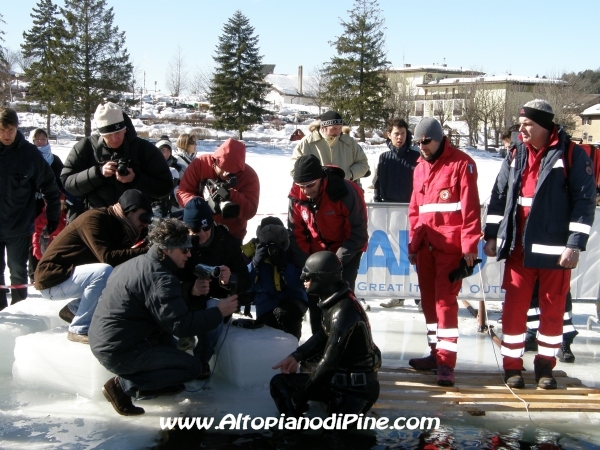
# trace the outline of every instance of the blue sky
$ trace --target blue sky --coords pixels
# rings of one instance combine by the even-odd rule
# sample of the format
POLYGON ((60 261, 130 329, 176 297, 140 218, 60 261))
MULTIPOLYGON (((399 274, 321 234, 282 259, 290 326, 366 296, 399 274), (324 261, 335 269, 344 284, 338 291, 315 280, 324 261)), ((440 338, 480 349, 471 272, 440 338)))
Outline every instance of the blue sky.
MULTIPOLYGON (((600 68, 600 34, 593 24, 600 16, 600 2, 586 0, 556 1, 431 0, 425 1, 380 0, 379 4, 385 19, 388 59, 394 66, 445 63, 452 67, 471 68, 498 75, 506 73, 527 76, 559 74, 563 72, 600 68)), ((159 89, 164 88, 166 70, 179 45, 190 74, 198 68, 209 70, 213 65, 212 57, 224 24, 238 8, 247 16, 259 37, 259 44, 264 63, 276 64, 275 73, 296 73, 299 65, 303 65, 305 75, 331 58, 335 50, 329 43, 342 33, 340 18, 347 18, 347 12, 354 5, 352 0, 308 0, 284 2, 280 0, 143 0, 106 1, 114 8, 115 24, 126 33, 127 47, 136 67, 146 72, 146 88, 153 91, 155 80, 159 89)), ((1 0, 8 8, 0 8, 6 24, 0 24, 8 48, 17 49, 22 41, 22 33, 33 25, 30 14, 37 0, 21 0, 17 3, 1 0)))

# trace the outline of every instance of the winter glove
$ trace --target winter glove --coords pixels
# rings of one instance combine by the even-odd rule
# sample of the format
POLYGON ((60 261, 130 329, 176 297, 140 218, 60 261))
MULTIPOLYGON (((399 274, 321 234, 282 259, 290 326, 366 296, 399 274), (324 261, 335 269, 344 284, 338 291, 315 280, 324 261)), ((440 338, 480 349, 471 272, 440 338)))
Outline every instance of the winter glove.
POLYGON ((263 262, 268 255, 268 248, 266 244, 259 243, 256 247, 254 256, 252 262, 253 265, 256 269, 260 263, 263 262))
POLYGON ((46 234, 49 235, 50 235, 58 228, 59 222, 58 220, 47 220, 46 230, 46 234))
POLYGON ((453 283, 462 280, 462 279, 472 275, 476 265, 483 261, 480 259, 475 259, 473 262, 473 266, 467 266, 465 258, 462 258, 459 267, 453 270, 449 275, 449 280, 453 283))
POLYGON ((292 394, 291 399, 292 405, 296 414, 300 415, 308 411, 309 409, 308 401, 308 397, 305 391, 297 391, 292 394))

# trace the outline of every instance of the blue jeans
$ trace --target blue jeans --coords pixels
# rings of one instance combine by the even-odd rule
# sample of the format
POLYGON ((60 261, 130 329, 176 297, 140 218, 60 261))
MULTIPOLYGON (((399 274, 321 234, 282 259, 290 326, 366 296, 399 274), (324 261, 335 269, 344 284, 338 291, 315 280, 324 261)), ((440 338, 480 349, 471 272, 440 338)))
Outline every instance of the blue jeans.
POLYGON ((70 311, 76 315, 68 329, 73 333, 87 335, 92 318, 100 296, 113 269, 111 265, 100 263, 95 263, 75 267, 71 277, 60 284, 56 286, 39 291, 44 298, 52 300, 62 300, 70 298, 76 298, 68 304, 70 311))

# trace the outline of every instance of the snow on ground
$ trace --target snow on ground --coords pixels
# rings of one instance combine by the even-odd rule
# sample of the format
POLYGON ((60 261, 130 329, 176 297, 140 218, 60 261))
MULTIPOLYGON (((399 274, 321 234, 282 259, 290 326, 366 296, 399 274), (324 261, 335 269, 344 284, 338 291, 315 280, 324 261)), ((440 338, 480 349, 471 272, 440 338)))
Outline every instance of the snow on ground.
MULTIPOLYGON (((160 435, 159 417, 175 416, 209 416, 218 419, 228 413, 240 413, 263 417, 278 415, 265 385, 249 389, 237 389, 217 379, 211 380, 210 389, 139 402, 147 410, 145 415, 133 418, 118 416, 103 397, 90 398, 34 388, 15 379, 9 374, 0 375, 0 448, 146 448, 155 444, 160 435)), ((472 417, 447 413, 435 413, 447 428, 467 435, 471 429, 497 432, 544 442, 547 437, 560 441, 564 448, 591 448, 600 443, 600 414, 584 413, 554 414, 532 413, 533 422, 523 413, 490 413, 484 417, 472 417)), ((261 193, 258 214, 248 225, 248 238, 253 236, 259 222, 267 215, 276 215, 286 222, 287 196, 291 184, 289 159, 294 145, 287 139, 296 126, 288 125, 281 131, 258 129, 244 134, 248 138, 247 163, 257 171, 261 184, 261 193), (258 138, 263 142, 254 142, 249 138, 258 138)), ((385 366, 406 367, 408 359, 422 356, 426 349, 425 327, 422 315, 411 300, 406 300, 407 306, 390 310, 379 306, 381 299, 367 301, 371 307, 369 314, 375 341, 382 351, 385 366)), ((595 305, 575 303, 574 322, 580 334, 572 348, 577 358, 576 363, 571 365, 558 363, 557 369, 564 370, 591 386, 600 387, 600 373, 596 369, 600 356, 600 338, 597 325, 591 332, 585 329, 587 317, 596 315, 595 305)), ((477 322, 461 306, 458 368, 480 370, 499 370, 499 352, 487 336, 476 332, 477 322)), ((488 197, 501 160, 483 151, 468 150, 478 166, 481 201, 488 197)), ((0 314, 0 336, 10 324, 6 316, 24 309, 52 319, 52 327, 56 325, 58 311, 67 301, 42 303, 42 308, 26 301, 9 308, 0 314)), ((383 145, 365 145, 365 150, 373 172, 380 153, 387 148, 383 145)), ((64 160, 74 142, 61 139, 58 144, 52 144, 53 152, 64 160)), ((211 154, 220 143, 219 139, 198 141, 198 152, 211 154)), ((490 322, 499 329, 500 303, 492 301, 489 305, 490 322)), ((401 404, 399 409, 378 411, 380 415, 395 417, 402 415, 401 404)), ((62 352, 81 345, 67 341, 65 328, 62 352)), ((371 179, 363 181, 368 201, 372 198, 371 179)), ((241 362, 241 370, 253 371, 251 354, 248 361, 241 362)), ((532 355, 528 353, 525 358, 525 366, 532 371, 532 355)), ((304 321, 303 340, 310 335, 309 324, 304 321)), ((39 370, 41 378, 50 371, 40 362, 39 370)), ((188 390, 195 390, 202 386, 197 382, 188 384, 188 390)), ((30 287, 30 297, 40 299, 39 293, 30 287)), ((381 431, 377 439, 385 439, 392 435, 381 431)), ((219 138, 226 138, 225 133, 219 132, 219 138)))

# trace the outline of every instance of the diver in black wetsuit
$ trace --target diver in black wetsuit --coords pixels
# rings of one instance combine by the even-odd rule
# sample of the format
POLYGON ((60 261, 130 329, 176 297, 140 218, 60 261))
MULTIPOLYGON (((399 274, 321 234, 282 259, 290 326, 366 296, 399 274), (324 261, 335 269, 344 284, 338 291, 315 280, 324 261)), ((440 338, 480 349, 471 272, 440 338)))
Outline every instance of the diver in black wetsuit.
POLYGON ((377 379, 377 371, 381 365, 381 353, 373 341, 367 315, 357 301, 353 292, 342 278, 342 264, 334 253, 327 251, 313 253, 307 260, 301 276, 308 294, 317 295, 320 300, 318 304, 323 311, 321 329, 310 338, 293 353, 272 368, 281 370, 281 374, 274 376, 270 384, 270 391, 280 413, 298 417, 308 410, 308 399, 325 402, 329 414, 352 414, 366 413, 379 397, 379 383, 377 379), (299 362, 319 354, 323 354, 322 359, 311 374, 297 372, 299 362))

